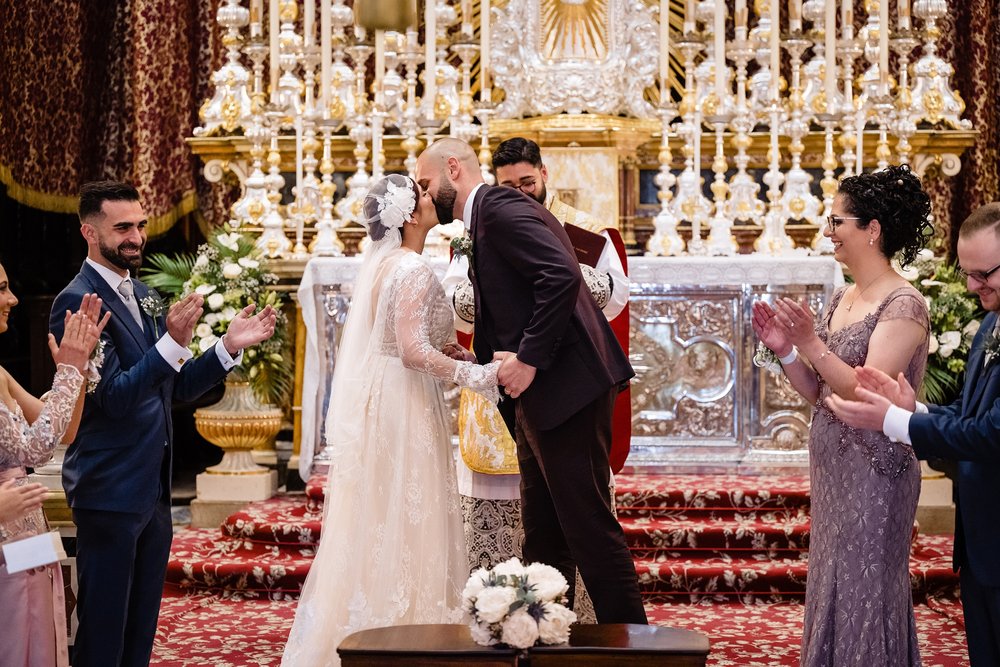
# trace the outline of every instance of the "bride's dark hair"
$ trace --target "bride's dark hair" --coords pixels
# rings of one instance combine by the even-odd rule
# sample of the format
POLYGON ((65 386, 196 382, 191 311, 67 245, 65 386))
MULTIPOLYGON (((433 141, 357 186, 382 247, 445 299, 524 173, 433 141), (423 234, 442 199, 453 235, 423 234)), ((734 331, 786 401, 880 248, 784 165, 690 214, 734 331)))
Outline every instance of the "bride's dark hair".
POLYGON ((420 197, 419 186, 405 174, 386 174, 370 188, 364 199, 362 208, 364 217, 361 223, 366 226, 369 237, 374 241, 382 240, 389 228, 397 225, 389 225, 383 224, 382 217, 385 210, 384 205, 380 211, 380 205, 389 192, 390 183, 397 188, 406 187, 412 190, 414 194, 414 208, 408 213, 411 217, 420 197))

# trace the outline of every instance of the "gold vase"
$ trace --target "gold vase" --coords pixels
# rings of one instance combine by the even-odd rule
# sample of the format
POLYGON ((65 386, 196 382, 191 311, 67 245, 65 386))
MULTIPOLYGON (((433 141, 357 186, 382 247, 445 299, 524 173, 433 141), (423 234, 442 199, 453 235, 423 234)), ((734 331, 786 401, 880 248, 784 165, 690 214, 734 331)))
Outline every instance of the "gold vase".
POLYGON ((254 393, 248 381, 230 378, 226 380, 224 396, 217 404, 195 410, 195 423, 197 431, 207 440, 224 451, 224 456, 220 464, 208 468, 206 472, 210 474, 238 475, 269 474, 269 469, 258 465, 252 460, 251 450, 273 446, 275 438, 282 426, 283 418, 282 410, 272 405, 261 403, 254 393))

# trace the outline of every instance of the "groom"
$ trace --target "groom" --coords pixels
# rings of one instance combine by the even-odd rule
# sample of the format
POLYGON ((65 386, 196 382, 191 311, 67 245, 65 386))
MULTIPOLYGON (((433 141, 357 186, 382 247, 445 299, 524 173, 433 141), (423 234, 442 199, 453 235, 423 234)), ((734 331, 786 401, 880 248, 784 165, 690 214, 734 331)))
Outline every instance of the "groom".
POLYGON ((433 198, 440 221, 461 218, 473 241, 470 268, 476 307, 474 348, 479 362, 490 362, 496 352, 508 352, 497 377, 515 408, 515 431, 521 475, 522 517, 525 530, 524 558, 558 567, 572 587, 578 566, 601 623, 646 623, 634 568, 621 527, 612 513, 608 496, 612 406, 619 390, 635 374, 607 322, 586 289, 572 245, 561 224, 543 206, 512 188, 485 186, 474 150, 465 142, 450 137, 433 143, 418 157, 416 181, 433 198))

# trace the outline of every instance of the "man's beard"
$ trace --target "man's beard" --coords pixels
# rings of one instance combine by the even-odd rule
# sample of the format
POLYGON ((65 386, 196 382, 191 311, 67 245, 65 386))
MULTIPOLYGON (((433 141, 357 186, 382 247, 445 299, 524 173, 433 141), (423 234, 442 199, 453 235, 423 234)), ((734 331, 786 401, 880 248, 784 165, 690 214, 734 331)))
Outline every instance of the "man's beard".
POLYGON ((121 253, 122 250, 128 248, 136 248, 135 244, 127 243, 122 244, 116 248, 109 247, 99 242, 99 248, 102 256, 116 267, 127 270, 136 270, 141 266, 143 246, 138 246, 139 253, 133 258, 124 257, 121 253))
POLYGON ((457 192, 452 184, 447 179, 443 173, 438 191, 437 196, 432 198, 438 218, 439 224, 447 224, 451 222, 455 219, 454 208, 457 197, 457 192))
POLYGON ((537 186, 535 190, 530 196, 538 203, 544 207, 547 196, 547 192, 545 186, 543 182, 539 181, 537 186))

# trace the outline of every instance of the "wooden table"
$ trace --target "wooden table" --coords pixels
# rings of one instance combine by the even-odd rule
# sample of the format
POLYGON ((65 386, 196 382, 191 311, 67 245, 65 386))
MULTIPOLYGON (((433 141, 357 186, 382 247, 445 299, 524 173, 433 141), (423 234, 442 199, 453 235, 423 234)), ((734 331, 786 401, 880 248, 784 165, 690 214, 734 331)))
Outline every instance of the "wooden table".
POLYGON ((344 667, 381 667, 418 665, 425 667, 471 665, 487 667, 523 666, 538 667, 615 666, 642 667, 689 667, 705 665, 709 649, 709 639, 699 632, 654 626, 617 624, 572 626, 570 644, 561 646, 540 646, 529 649, 526 658, 521 658, 521 653, 513 649, 480 646, 472 640, 467 625, 436 624, 395 626, 361 631, 348 636, 337 649, 344 667))

